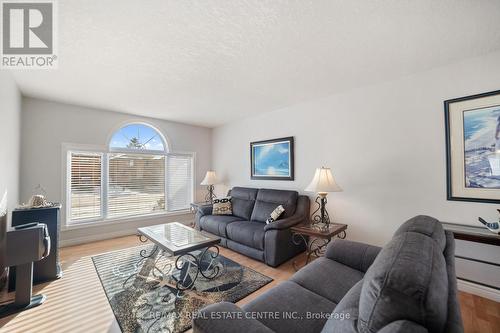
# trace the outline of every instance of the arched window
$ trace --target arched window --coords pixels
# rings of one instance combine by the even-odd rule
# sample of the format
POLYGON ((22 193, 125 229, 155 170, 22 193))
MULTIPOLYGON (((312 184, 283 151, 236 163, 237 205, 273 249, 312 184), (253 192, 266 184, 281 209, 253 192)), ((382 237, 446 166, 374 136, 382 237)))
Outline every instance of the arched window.
POLYGON ((135 151, 139 150, 158 151, 166 151, 164 138, 157 130, 150 126, 140 123, 133 123, 122 127, 112 135, 109 145, 111 150, 124 150, 135 151))
POLYGON ((161 134, 151 126, 140 123, 133 123, 122 127, 113 134, 109 144, 108 167, 107 208, 106 206, 107 217, 114 218, 126 216, 147 214, 165 210, 165 171, 166 161, 164 141, 161 134))
POLYGON ((68 151, 70 172, 68 188, 70 201, 67 221, 76 223, 89 220, 112 219, 188 209, 193 195, 193 154, 168 152, 168 145, 164 137, 158 130, 151 126, 143 123, 130 123, 113 132, 108 143, 107 152, 73 151, 68 151))

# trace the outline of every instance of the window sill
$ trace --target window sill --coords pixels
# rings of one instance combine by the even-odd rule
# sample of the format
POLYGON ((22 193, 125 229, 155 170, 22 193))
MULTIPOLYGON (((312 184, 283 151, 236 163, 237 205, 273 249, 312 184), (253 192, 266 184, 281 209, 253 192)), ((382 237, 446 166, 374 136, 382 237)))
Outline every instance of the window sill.
POLYGON ((66 230, 70 230, 87 228, 96 227, 108 225, 118 224, 126 222, 131 222, 147 220, 156 219, 163 217, 179 216, 181 215, 192 214, 190 209, 183 210, 172 212, 166 212, 144 215, 125 217, 102 219, 83 221, 79 222, 67 223, 61 226, 62 231, 66 230))

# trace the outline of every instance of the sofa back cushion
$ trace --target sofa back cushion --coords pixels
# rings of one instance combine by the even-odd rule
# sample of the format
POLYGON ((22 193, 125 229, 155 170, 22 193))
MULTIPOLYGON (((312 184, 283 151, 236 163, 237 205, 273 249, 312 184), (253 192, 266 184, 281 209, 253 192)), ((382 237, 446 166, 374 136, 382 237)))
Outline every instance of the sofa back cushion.
POLYGON ((358 328, 360 332, 369 333, 376 332, 392 322, 399 320, 410 320, 425 327, 432 332, 442 332, 445 326, 447 314, 448 290, 448 279, 445 259, 440 244, 430 237, 422 233, 410 231, 406 232, 398 232, 393 238, 381 251, 365 275, 360 299, 358 328))
POLYGON ((427 236, 431 238, 438 243, 442 251, 444 251, 446 244, 446 238, 444 230, 441 223, 436 219, 432 217, 423 215, 419 215, 412 218, 407 221, 400 226, 396 231, 394 235, 396 236, 406 232, 415 232, 420 233, 427 236))
POLYGON ((251 220, 262 222, 265 222, 270 215, 277 206, 282 205, 285 210, 280 218, 286 218, 292 216, 295 212, 297 204, 298 195, 297 191, 267 189, 266 189, 259 189, 254 207, 251 216, 251 220))
POLYGON ((230 192, 232 207, 233 216, 239 217, 243 220, 250 220, 257 196, 258 189, 241 187, 234 187, 230 192))

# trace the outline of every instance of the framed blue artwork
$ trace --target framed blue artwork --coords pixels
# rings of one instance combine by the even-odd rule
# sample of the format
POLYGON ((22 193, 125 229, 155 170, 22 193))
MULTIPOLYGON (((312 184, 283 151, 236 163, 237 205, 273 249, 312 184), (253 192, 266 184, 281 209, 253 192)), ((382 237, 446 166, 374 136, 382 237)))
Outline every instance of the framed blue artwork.
POLYGON ((294 180, 294 137, 287 137, 276 139, 253 142, 250 143, 251 162, 251 179, 257 180, 294 180))
POLYGON ((447 200, 469 201, 493 203, 500 203, 500 90, 486 93, 444 101, 445 111, 447 159, 447 200))

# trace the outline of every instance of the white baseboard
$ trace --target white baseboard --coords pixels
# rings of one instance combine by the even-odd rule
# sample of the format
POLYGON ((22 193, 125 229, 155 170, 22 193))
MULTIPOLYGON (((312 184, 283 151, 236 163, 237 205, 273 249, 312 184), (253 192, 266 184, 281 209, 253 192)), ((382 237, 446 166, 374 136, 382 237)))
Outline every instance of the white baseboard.
POLYGON ((480 285, 470 282, 461 280, 457 280, 458 288, 461 292, 462 291, 479 296, 490 299, 496 302, 500 302, 500 291, 484 286, 480 285))

